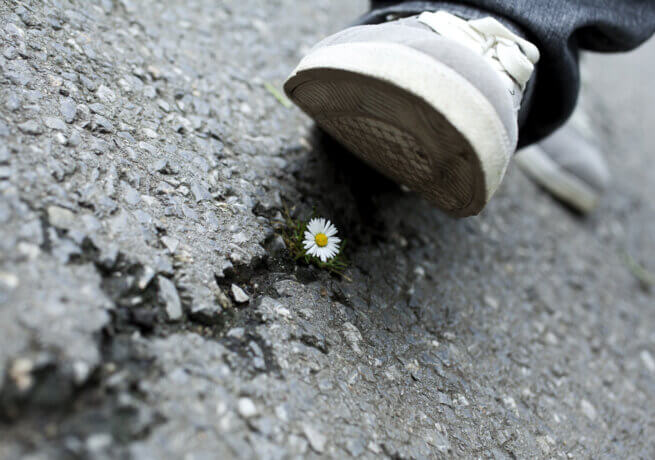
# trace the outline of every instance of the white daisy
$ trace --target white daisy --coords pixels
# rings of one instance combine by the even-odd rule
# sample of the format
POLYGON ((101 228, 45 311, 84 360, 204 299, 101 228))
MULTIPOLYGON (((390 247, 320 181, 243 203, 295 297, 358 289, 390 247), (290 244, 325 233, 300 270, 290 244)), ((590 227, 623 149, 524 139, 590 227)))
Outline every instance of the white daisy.
POLYGON ((305 238, 303 244, 307 254, 317 257, 324 262, 336 256, 339 251, 340 238, 336 237, 337 231, 336 227, 328 220, 321 218, 314 218, 308 223, 307 228, 304 234, 305 238))

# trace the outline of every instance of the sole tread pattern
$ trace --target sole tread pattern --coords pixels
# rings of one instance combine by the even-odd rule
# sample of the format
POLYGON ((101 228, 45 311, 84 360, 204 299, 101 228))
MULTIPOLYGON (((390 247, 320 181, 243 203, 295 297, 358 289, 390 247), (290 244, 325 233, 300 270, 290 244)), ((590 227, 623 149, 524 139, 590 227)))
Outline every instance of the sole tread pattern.
POLYGON ((303 72, 302 81, 293 90, 291 96, 302 109, 315 119, 320 126, 349 150, 385 175, 417 192, 445 211, 457 214, 470 204, 478 187, 477 181, 481 178, 474 152, 469 144, 444 116, 419 98, 389 83, 346 71, 323 70, 303 72))

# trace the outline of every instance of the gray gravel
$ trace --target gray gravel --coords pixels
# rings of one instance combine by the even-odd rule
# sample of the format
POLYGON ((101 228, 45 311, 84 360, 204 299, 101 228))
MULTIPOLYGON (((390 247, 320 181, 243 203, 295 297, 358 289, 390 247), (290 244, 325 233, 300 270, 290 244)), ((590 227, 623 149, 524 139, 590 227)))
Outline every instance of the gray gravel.
POLYGON ((513 168, 499 194, 480 217, 453 221, 360 165, 318 132, 299 111, 279 103, 264 84, 279 86, 296 61, 315 41, 346 24, 366 7, 363 1, 147 0, 4 0, 0 5, 0 374, 0 458, 285 458, 342 457, 655 458, 655 301, 646 273, 655 271, 653 129, 652 81, 655 43, 622 57, 590 57, 585 64, 585 105, 592 134, 609 154, 615 181, 601 209, 587 221, 568 213, 513 168), (276 230, 285 208, 300 218, 316 212, 333 220, 348 243, 348 280, 291 261, 276 230))

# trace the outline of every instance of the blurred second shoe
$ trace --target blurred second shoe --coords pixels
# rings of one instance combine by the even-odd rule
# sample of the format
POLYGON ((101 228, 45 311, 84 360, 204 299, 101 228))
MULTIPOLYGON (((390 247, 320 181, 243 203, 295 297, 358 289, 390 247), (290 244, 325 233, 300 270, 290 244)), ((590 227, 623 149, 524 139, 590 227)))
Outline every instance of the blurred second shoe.
POLYGON ((610 176, 607 164, 601 152, 581 135, 578 130, 569 123, 539 144, 525 148, 516 154, 515 160, 521 169, 536 182, 555 197, 572 208, 583 214, 587 214, 594 210, 598 203, 599 199, 609 182, 610 176))

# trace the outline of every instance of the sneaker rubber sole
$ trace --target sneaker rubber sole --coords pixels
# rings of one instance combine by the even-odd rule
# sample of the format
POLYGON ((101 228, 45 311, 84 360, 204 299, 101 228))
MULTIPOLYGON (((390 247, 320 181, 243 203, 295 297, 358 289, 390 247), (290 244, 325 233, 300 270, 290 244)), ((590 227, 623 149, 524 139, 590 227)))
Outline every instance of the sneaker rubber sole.
POLYGON ((348 149, 383 174, 417 192, 430 202, 451 215, 461 217, 479 214, 501 183, 514 149, 510 144, 506 130, 493 106, 481 92, 457 72, 425 54, 407 46, 390 43, 361 42, 328 46, 314 50, 303 59, 283 87, 288 96, 322 128, 348 149))

